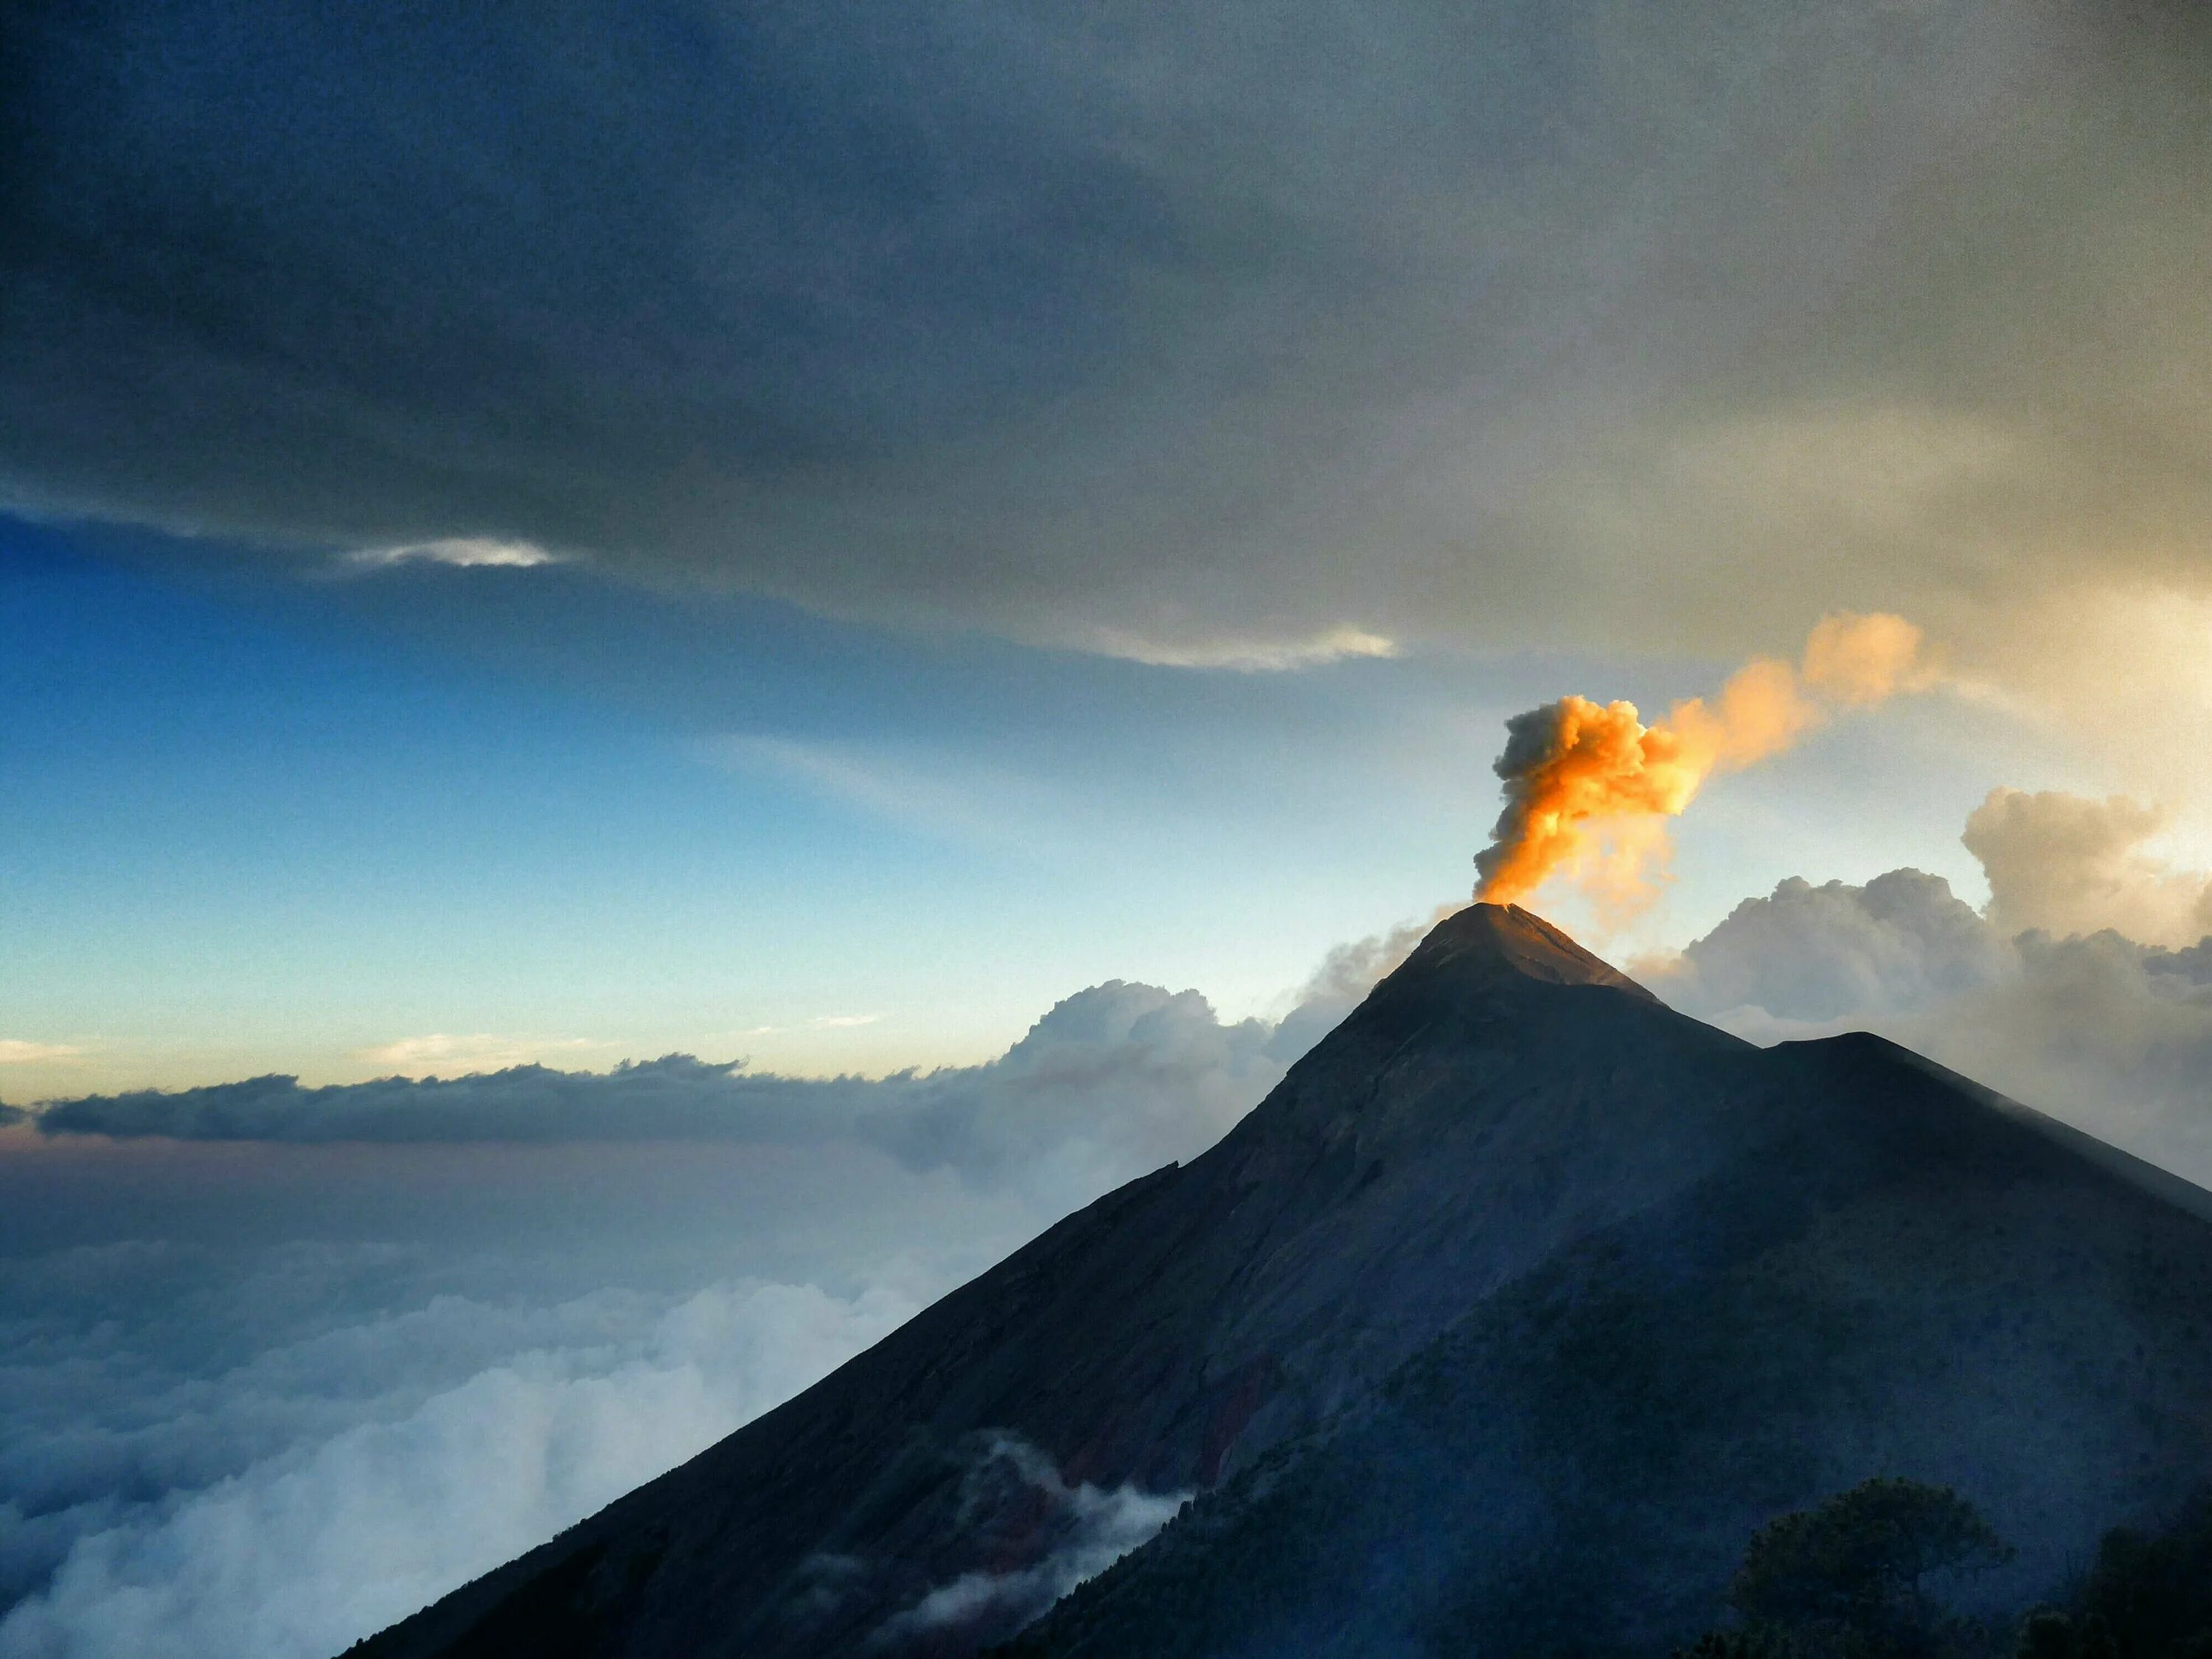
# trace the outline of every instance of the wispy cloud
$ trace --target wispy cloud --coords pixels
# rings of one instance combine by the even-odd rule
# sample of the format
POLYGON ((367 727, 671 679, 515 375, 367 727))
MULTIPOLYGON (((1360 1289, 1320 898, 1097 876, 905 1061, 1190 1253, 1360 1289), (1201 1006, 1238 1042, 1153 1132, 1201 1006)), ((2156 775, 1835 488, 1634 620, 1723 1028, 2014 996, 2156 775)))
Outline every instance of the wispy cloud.
POLYGON ((881 1023, 885 1017, 882 1013, 823 1014, 787 1024, 764 1023, 708 1036, 702 1040, 709 1047, 723 1047, 726 1042, 765 1036, 789 1036, 807 1033, 866 1027, 881 1023))
POLYGON ((1401 654, 1397 642, 1384 635, 1355 627, 1341 626, 1285 638, 1233 637, 1188 640, 1156 640, 1137 634, 1109 629, 1092 635, 1091 643, 1100 653, 1158 666, 1255 672, 1278 672, 1325 665, 1350 659, 1389 659, 1401 654))
POLYGON ((1192 1494, 1185 1491, 1148 1492, 1132 1483, 1107 1491, 1087 1482, 1070 1485, 1047 1455, 1015 1435, 992 1436, 979 1468, 971 1473, 966 1499, 970 1512, 1016 1502, 1030 1516, 1042 1508, 1060 1534, 1058 1544, 1041 1559, 1013 1570, 972 1570, 931 1589, 922 1599, 894 1617, 877 1635, 879 1647, 934 1632, 957 1631, 968 1635, 1020 1628, 1067 1593, 1157 1535, 1192 1494))
POLYGON ((441 538, 418 543, 355 550, 343 556, 346 565, 362 569, 386 568, 408 563, 432 563, 458 567, 529 568, 562 562, 543 547, 526 541, 489 538, 465 537, 441 538))
POLYGON ((461 1066, 473 1070, 522 1065, 551 1057, 577 1059, 590 1050, 612 1048, 612 1043, 580 1038, 539 1039, 483 1033, 464 1035, 434 1033, 406 1037, 354 1051, 356 1059, 410 1074, 435 1066, 461 1066))
POLYGON ((1021 841, 1016 824, 1042 815, 1043 793, 1034 781, 1011 774, 969 766, 957 768, 940 757, 901 755, 868 745, 805 741, 776 736, 731 734, 706 740, 703 756, 713 763, 744 772, 768 772, 807 790, 906 828, 969 844, 1001 845, 1021 841))
POLYGON ((78 1056, 82 1051, 77 1048, 64 1044, 45 1043, 17 1039, 0 1039, 0 1064, 33 1063, 66 1060, 78 1056))

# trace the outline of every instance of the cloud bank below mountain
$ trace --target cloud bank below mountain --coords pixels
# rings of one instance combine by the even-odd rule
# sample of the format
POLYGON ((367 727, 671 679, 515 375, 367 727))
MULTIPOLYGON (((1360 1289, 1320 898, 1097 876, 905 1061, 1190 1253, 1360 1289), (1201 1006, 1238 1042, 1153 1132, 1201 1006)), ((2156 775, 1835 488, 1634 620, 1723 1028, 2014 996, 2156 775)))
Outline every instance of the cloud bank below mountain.
MULTIPOLYGON (((1052 1219, 1122 1181, 1202 1150, 1262 1097, 1292 1057, 1265 1022, 1223 1024, 1199 995, 1114 981, 1067 997, 992 1064, 878 1079, 777 1078, 678 1055, 598 1074, 525 1066, 469 1077, 305 1090, 290 1079, 52 1103, 0 1140, 0 1177, 25 1189, 0 1283, 9 1412, 0 1442, 0 1656, 12 1659, 236 1653, 262 1659, 319 1659, 579 1519, 799 1390, 1052 1219)), ((1037 1480, 1067 1516, 1068 1539, 1042 1577, 947 1587, 916 1619, 951 1618, 967 1600, 1046 1601, 1158 1525, 1172 1502, 1037 1480)))

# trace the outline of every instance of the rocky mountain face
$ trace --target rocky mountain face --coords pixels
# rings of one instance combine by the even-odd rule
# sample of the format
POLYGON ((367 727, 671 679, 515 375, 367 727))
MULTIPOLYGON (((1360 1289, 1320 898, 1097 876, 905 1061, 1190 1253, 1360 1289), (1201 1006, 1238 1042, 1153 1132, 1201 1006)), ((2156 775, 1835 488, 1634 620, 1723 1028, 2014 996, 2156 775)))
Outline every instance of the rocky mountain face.
POLYGON ((1993 1595, 2026 1599, 2087 1558, 2106 1526, 2160 1513, 2212 1474, 2212 1198, 1872 1038, 1855 1036, 1761 1051, 1676 1013, 1529 914, 1478 904, 1448 920, 1214 1150, 1133 1183, 1074 1215, 786 1406, 535 1551, 360 1646, 364 1656, 965 1655, 1006 1638, 1133 1546, 1026 1632, 1031 1651, 1108 1655, 1653 1653, 1713 1622, 1729 1570, 1755 1524, 1878 1474, 1956 1486, 2019 1547, 1993 1595))

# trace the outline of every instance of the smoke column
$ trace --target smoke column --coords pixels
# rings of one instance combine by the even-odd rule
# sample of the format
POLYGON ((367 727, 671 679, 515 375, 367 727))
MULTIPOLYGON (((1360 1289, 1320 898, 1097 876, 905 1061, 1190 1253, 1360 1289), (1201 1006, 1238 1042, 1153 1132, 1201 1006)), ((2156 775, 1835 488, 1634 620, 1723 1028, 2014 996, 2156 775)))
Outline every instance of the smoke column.
POLYGON ((1754 659, 1732 675, 1712 702, 1696 697, 1675 705, 1664 720, 1645 726, 1634 704, 1621 700, 1603 705, 1574 694, 1508 719, 1506 746, 1494 765, 1506 800, 1489 846, 1476 856, 1479 899, 1516 902, 1564 870, 1598 896, 1624 908, 1648 900, 1653 890, 1648 872, 1666 853, 1662 819, 1680 816, 1713 771, 1741 769, 1784 750, 1838 708, 1871 706, 1899 691, 1925 688, 1933 679, 1921 660, 1922 631, 1899 616, 1838 613, 1823 618, 1810 633, 1799 667, 1772 658, 1754 659))

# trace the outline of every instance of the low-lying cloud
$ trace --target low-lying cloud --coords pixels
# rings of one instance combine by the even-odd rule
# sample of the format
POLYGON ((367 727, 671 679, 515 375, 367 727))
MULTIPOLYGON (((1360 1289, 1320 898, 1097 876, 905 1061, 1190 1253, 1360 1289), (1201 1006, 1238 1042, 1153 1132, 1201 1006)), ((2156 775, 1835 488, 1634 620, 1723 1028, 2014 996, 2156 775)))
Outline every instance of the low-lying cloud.
POLYGON ((79 1050, 73 1046, 34 1042, 23 1039, 0 1039, 0 1064, 32 1063, 72 1058, 78 1054, 79 1050))
POLYGON ((46 1565, 52 1576, 0 1621, 0 1656, 32 1659, 131 1654, 141 1659, 196 1659, 214 1653, 320 1659, 550 1536, 775 1405, 912 1316, 926 1297, 882 1287, 841 1299, 807 1285, 725 1283, 666 1301, 610 1290, 550 1308, 519 1310, 451 1298, 339 1331, 198 1387, 181 1383, 175 1416, 149 1421, 119 1453, 184 1459, 143 1488, 66 1466, 100 1449, 82 1435, 12 1448, 3 1517, 15 1577, 46 1565), (445 1386, 422 1386, 422 1347, 435 1352, 490 1348, 497 1357, 445 1386), (238 1468, 202 1483, 191 1468, 242 1443, 250 1449, 238 1468), (94 1494, 57 1513, 40 1485, 94 1494))
MULTIPOLYGON (((148 1231, 141 1202, 117 1202, 111 1239, 7 1255, 0 1297, 0 1659, 234 1654, 261 1659, 319 1659, 548 1536, 795 1393, 1033 1231, 1116 1183, 1203 1149, 1261 1097, 1304 1045, 1259 1020, 1224 1024, 1197 994, 1112 981, 1066 998, 992 1064, 882 1079, 787 1079, 677 1055, 594 1074, 525 1065, 488 1074, 307 1089, 292 1078, 51 1102, 11 1131, 0 1158, 131 1157, 120 1182, 217 1182, 241 1201, 213 1206, 202 1243, 148 1231), (382 1169, 399 1160, 402 1198, 342 1238, 297 1237, 346 1222, 264 1218, 262 1182, 382 1169), (712 1158, 768 1166, 715 1206, 714 1182, 665 1216, 675 1169, 712 1158), (746 1217, 762 1187, 811 1170, 803 1224, 746 1217), (573 1152, 630 1166, 635 1190, 582 1203, 573 1152), (462 1236, 489 1154, 511 1224, 462 1236)), ((908 1618, 1025 1617, 1156 1529, 1175 1500, 1067 1485, 1024 1447, 985 1448, 983 1463, 1041 1493, 1061 1535, 1035 1568, 940 1585, 908 1618)))

